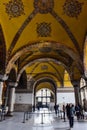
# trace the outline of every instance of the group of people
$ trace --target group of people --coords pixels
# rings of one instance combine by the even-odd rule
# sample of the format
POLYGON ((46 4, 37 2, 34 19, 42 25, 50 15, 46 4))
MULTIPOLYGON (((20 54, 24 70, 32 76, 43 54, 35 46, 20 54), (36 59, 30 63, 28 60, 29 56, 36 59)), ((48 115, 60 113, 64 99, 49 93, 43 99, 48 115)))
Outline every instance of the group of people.
POLYGON ((72 128, 74 124, 74 116, 78 117, 77 118, 77 120, 82 119, 84 119, 83 109, 81 105, 79 104, 75 105, 75 106, 72 104, 67 104, 65 107, 66 114, 68 119, 69 119, 69 124, 71 129, 72 128))
MULTIPOLYGON (((62 110, 61 110, 63 113, 63 118, 65 122, 66 118, 67 115, 67 118, 69 121, 70 128, 73 128, 74 122, 74 116, 78 117, 77 118, 77 120, 82 119, 84 119, 83 109, 81 105, 79 104, 75 105, 75 106, 71 103, 67 104, 62 106, 62 110)), ((56 115, 58 112, 59 114, 59 105, 55 106, 54 107, 56 115)))

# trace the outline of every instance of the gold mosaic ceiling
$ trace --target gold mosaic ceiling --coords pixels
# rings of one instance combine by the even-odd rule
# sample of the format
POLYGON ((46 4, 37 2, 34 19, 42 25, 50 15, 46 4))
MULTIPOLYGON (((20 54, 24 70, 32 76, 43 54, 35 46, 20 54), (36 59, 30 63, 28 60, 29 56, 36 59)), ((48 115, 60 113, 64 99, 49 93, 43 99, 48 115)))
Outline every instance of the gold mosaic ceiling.
MULTIPOLYGON (((2 38, 6 47, 6 60, 5 73, 9 73, 14 64, 15 64, 20 74, 25 69, 27 73, 31 73, 33 71, 32 64, 39 66, 39 69, 37 69, 38 73, 40 68, 45 65, 44 62, 46 62, 46 64, 47 68, 51 68, 46 70, 46 73, 48 73, 48 76, 52 73, 51 75, 55 77, 59 77, 59 81, 61 76, 56 76, 58 75, 54 72, 57 71, 61 74, 62 71, 62 80, 65 68, 69 73, 72 79, 76 79, 76 80, 81 77, 81 76, 84 72, 84 66, 83 62, 84 54, 84 47, 87 29, 87 0, 4 0, 0 2, 0 19, 2 38), (38 63, 42 65, 37 65, 38 63), (19 66, 17 66, 18 62, 19 66), (54 64, 57 63, 57 65, 54 64)), ((44 69, 42 69, 41 73, 44 73, 44 69)), ((33 72, 35 77, 36 73, 33 72)))

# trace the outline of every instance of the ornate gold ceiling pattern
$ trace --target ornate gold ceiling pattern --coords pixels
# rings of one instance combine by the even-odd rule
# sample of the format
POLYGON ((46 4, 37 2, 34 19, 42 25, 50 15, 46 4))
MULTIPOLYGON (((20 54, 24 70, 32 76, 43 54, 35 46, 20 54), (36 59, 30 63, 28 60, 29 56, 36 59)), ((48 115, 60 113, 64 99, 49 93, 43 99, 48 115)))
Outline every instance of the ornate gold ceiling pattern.
POLYGON ((16 17, 18 17, 25 14, 24 11, 24 6, 22 0, 10 0, 9 3, 4 3, 6 11, 6 12, 9 16, 9 19, 16 17))
MULTIPOLYGON (((14 37, 10 47, 8 51, 8 55, 9 57, 11 53, 17 42, 21 35, 23 31, 26 27, 31 21, 39 11, 41 9, 37 9, 42 6, 45 8, 41 8, 44 10, 43 13, 49 13, 56 19, 59 24, 60 22, 60 24, 66 32, 73 43, 80 56, 81 56, 81 52, 78 41, 77 40, 67 24, 66 23, 58 14, 58 13, 55 12, 52 7, 53 7, 54 3, 54 1, 46 0, 41 0, 37 1, 38 0, 34 1, 34 6, 35 10, 33 10, 33 12, 29 15, 20 28, 14 37), (51 7, 51 11, 49 11, 49 7, 51 7)), ((40 32, 41 32, 41 35, 39 32, 39 36, 47 37, 47 36, 51 34, 48 33, 47 32, 51 32, 52 28, 50 29, 50 27, 49 27, 45 27, 46 30, 48 29, 46 28, 49 28, 48 30, 49 31, 44 31, 45 32, 47 33, 47 35, 43 34, 42 36, 42 33, 43 31, 39 31, 40 32)), ((40 24, 40 27, 42 27, 42 24, 40 24)), ((71 4, 68 5, 71 6, 71 4)))
POLYGON ((46 37, 51 36, 51 23, 50 23, 42 22, 44 23, 39 23, 41 24, 37 23, 37 29, 36 30, 39 37, 46 37))
POLYGON ((76 19, 81 12, 82 10, 82 7, 83 3, 81 3, 77 0, 66 0, 63 6, 64 13, 70 17, 76 17, 76 19))
MULTIPOLYGON (((85 14, 86 7, 85 0, 65 0, 59 1, 56 4, 57 0, 29 0, 31 1, 23 0, 8 0, 4 1, 3 3, 2 1, 2 11, 5 17, 1 15, 1 25, 3 28, 3 32, 5 36, 6 43, 8 52, 8 63, 6 67, 6 73, 10 73, 10 71, 15 63, 16 67, 18 67, 18 73, 20 76, 25 69, 27 73, 27 67, 31 68, 30 72, 35 72, 36 68, 38 68, 38 64, 33 68, 31 67, 35 64, 39 62, 36 61, 41 60, 39 63, 44 63, 43 60, 49 62, 45 58, 52 59, 53 59, 60 62, 66 70, 71 73, 71 72, 72 67, 74 63, 75 65, 73 68, 77 68, 72 70, 73 71, 74 70, 73 75, 75 75, 75 71, 76 72, 80 73, 78 75, 82 74, 84 70, 83 67, 83 39, 83 35, 85 35, 86 29, 86 22, 81 29, 81 26, 85 19, 86 13, 85 14), (7 30, 10 26, 10 25, 14 25, 14 27, 8 32, 7 30), (10 41, 8 38, 11 36, 11 32, 13 33, 10 41), (8 22, 9 23, 5 23, 4 19, 6 18, 8 22), (78 30, 75 30, 77 26, 78 30), (31 66, 29 66, 29 63, 31 63, 31 66), (9 26, 7 29, 7 24, 9 26), (80 41, 80 36, 82 37, 80 41), (80 30, 80 34, 79 36, 79 32, 80 30), (20 62, 15 62, 18 61, 20 62)), ((57 73, 58 69, 54 62, 50 62, 50 63, 45 65, 39 66, 38 73, 40 73, 39 68, 43 74, 46 69, 48 74, 49 75, 55 73, 47 70, 49 70, 49 67, 53 69, 54 69, 57 73)), ((55 78, 57 75, 59 74, 55 74, 55 78)), ((76 76, 72 76, 72 78, 74 77, 76 76)))
POLYGON ((71 31, 69 27, 61 17, 59 16, 58 15, 55 11, 52 11, 51 13, 53 17, 57 20, 64 29, 73 43, 77 50, 79 54, 80 56, 81 54, 79 44, 73 33, 71 31))

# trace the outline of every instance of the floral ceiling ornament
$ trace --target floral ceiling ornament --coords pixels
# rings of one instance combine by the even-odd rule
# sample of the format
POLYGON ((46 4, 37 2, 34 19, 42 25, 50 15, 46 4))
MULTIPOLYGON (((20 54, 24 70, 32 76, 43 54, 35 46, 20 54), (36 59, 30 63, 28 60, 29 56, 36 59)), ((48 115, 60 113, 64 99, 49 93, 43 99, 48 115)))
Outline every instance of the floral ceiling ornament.
POLYGON ((13 18, 14 17, 18 17, 24 14, 25 14, 24 11, 24 6, 22 0, 11 0, 7 3, 4 3, 4 4, 6 8, 4 9, 6 9, 6 13, 9 15, 9 19, 13 18))
POLYGON ((36 29, 38 36, 42 37, 46 37, 51 36, 51 30, 52 32, 51 27, 51 23, 41 22, 43 23, 38 24, 40 23, 37 23, 37 29, 36 29))
POLYGON ((54 0, 34 0, 34 6, 40 13, 45 14, 51 12, 52 8, 53 10, 54 4, 54 0))
POLYGON ((63 6, 63 9, 64 13, 70 17, 76 17, 77 18, 79 14, 80 14, 82 10, 82 5, 85 3, 81 3, 77 0, 66 0, 63 6))

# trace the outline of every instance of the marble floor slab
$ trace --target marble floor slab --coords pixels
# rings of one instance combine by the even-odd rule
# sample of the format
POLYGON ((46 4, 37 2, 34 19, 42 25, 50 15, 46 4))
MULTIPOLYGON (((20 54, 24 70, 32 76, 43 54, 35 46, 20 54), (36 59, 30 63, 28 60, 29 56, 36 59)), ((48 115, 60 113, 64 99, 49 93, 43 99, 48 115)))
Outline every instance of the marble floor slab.
MULTIPOLYGON (((64 123, 64 120, 59 117, 55 116, 54 113, 50 112, 48 114, 48 111, 44 111, 44 112, 43 117, 41 114, 42 112, 41 111, 39 115, 39 112, 37 112, 29 117, 28 115, 28 120, 25 120, 25 124, 24 122, 23 124, 24 114, 23 112, 15 112, 13 117, 6 117, 6 119, 0 122, 0 130, 69 130, 69 123, 67 119, 64 123), (43 119, 43 123, 42 121, 43 119)), ((70 130, 87 130, 87 120, 82 120, 78 122, 75 118, 74 127, 70 130)))

